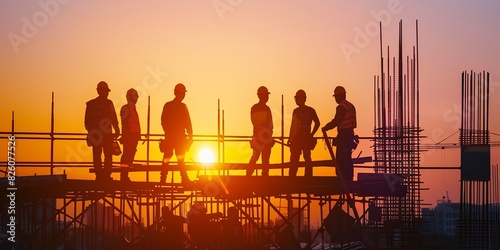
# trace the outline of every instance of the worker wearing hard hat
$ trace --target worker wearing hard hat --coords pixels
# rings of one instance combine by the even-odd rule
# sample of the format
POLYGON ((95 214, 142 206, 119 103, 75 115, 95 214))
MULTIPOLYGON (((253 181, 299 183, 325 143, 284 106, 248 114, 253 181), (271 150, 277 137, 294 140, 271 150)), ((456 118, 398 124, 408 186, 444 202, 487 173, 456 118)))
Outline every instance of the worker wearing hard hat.
POLYGON ((123 181, 130 181, 128 174, 128 169, 133 163, 137 148, 138 142, 141 138, 141 134, 140 123, 138 113, 136 109, 136 104, 139 97, 138 92, 132 88, 127 91, 126 95, 127 103, 121 107, 120 114, 122 125, 122 135, 120 141, 123 145, 123 155, 122 153, 120 164, 122 168, 120 180, 123 181))
MULTIPOLYGON (((174 99, 168 102, 164 105, 161 117, 161 124, 164 131, 165 141, 164 147, 161 149, 164 153, 163 166, 167 167, 175 149, 176 156, 183 184, 186 185, 191 184, 186 172, 184 159, 186 151, 188 150, 193 140, 193 133, 191 121, 187 106, 182 102, 187 91, 185 85, 179 82, 174 89, 174 99)), ((160 183, 165 183, 168 171, 165 167, 161 172, 160 183)))
POLYGON ((93 162, 97 181, 108 181, 112 180, 111 173, 113 150, 113 138, 118 138, 120 134, 117 117, 113 102, 107 98, 109 94, 110 90, 107 83, 103 81, 98 83, 96 90, 98 94, 97 98, 91 100, 86 103, 85 118, 85 127, 88 132, 87 139, 87 144, 93 148, 93 162), (102 165, 102 161, 101 156, 104 151, 104 168, 102 165), (114 129, 115 133, 112 133, 112 128, 114 129))
POLYGON ((316 142, 314 135, 320 126, 320 122, 316 112, 313 108, 305 105, 307 97, 304 90, 301 89, 296 92, 294 99, 298 107, 293 110, 288 144, 290 147, 290 163, 289 176, 296 176, 301 153, 306 164, 305 169, 305 176, 311 177, 313 174, 313 170, 311 164, 311 150, 315 148, 316 142), (311 132, 311 126, 314 121, 314 126, 311 132))
POLYGON ((192 205, 191 210, 187 213, 188 227, 188 232, 190 236, 191 242, 190 242, 192 249, 206 249, 206 247, 211 245, 215 245, 219 236, 219 229, 220 231, 219 223, 214 221, 223 217, 223 214, 220 212, 211 213, 207 213, 207 209, 204 204, 200 202, 196 202, 192 205))
POLYGON ((160 240, 161 240, 161 246, 165 249, 185 249, 184 244, 184 240, 186 239, 186 235, 184 233, 184 226, 187 222, 187 219, 183 217, 178 215, 174 215, 172 210, 167 206, 162 206, 161 211, 162 216, 161 216, 157 224, 157 231, 161 232, 163 235, 160 240))
POLYGON ((334 90, 334 98, 338 105, 336 109, 336 114, 332 120, 321 129, 325 132, 334 128, 337 127, 338 132, 336 140, 336 148, 337 164, 341 171, 343 178, 347 181, 352 181, 354 176, 351 154, 354 147, 354 130, 357 126, 356 115, 356 110, 353 104, 346 100, 346 92, 345 88, 341 86, 337 86, 334 90))
POLYGON ((260 86, 257 91, 257 95, 259 99, 259 102, 253 105, 251 109, 251 119, 253 126, 253 135, 250 142, 253 153, 249 163, 249 167, 246 173, 247 176, 251 176, 255 169, 255 165, 260 156, 262 155, 261 161, 262 163, 262 176, 269 176, 269 164, 271 149, 274 144, 274 140, 272 136, 273 130, 273 123, 271 109, 265 104, 268 102, 270 93, 265 86, 260 86))

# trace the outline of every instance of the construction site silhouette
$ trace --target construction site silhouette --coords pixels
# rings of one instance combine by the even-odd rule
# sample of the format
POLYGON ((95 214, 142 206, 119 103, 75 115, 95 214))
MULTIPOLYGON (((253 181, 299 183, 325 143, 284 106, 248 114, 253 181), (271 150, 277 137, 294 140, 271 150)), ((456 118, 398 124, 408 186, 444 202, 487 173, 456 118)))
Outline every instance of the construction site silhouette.
MULTIPOLYGON (((187 106, 182 101, 187 91, 184 83, 174 86, 175 98, 163 107, 161 118, 164 133, 151 133, 149 99, 146 124, 139 125, 137 117, 145 113, 134 110, 138 95, 132 88, 126 96, 134 99, 121 108, 122 133, 135 132, 122 154, 128 154, 119 161, 111 161, 111 149, 104 149, 105 159, 102 167, 100 159, 104 144, 91 141, 88 145, 94 148, 93 161, 54 161, 55 141, 89 141, 89 134, 103 124, 93 121, 109 102, 104 97, 98 105, 89 102, 88 133, 57 133, 54 128, 54 97, 52 97, 51 132, 26 132, 15 130, 13 111, 11 131, 0 131, 11 142, 38 140, 50 141, 50 161, 5 161, 5 178, 0 179, 2 200, 0 249, 221 249, 225 250, 268 249, 428 249, 435 247, 422 230, 420 153, 430 148, 423 147, 419 115, 419 76, 418 21, 416 25, 416 43, 411 56, 402 57, 402 22, 400 22, 398 57, 384 56, 381 42, 381 73, 374 77, 374 136, 354 136, 356 113, 353 106, 344 103, 343 113, 352 120, 325 127, 320 136, 314 136, 320 125, 316 112, 305 104, 305 91, 296 91, 297 117, 309 116, 302 121, 294 120, 293 126, 306 127, 307 133, 298 137, 273 134, 272 119, 267 103, 270 93, 264 85, 257 89, 259 101, 251 110, 254 135, 232 136, 223 134, 224 119, 218 106, 218 135, 198 135, 193 133, 187 106), (332 141, 339 138, 328 136, 327 131, 333 127, 350 130, 349 140, 360 144, 373 144, 373 157, 359 154, 352 158, 352 164, 343 162, 346 167, 370 169, 370 173, 359 173, 355 177, 353 171, 338 164, 332 141), (219 159, 216 163, 185 162, 184 155, 191 145, 207 141, 217 144, 219 159), (224 161, 225 145, 242 141, 251 145, 253 155, 248 163, 229 163, 224 161), (330 160, 310 160, 310 151, 317 144, 326 147, 330 160), (44 175, 14 176, 11 169, 34 168, 48 172, 44 175), (73 169, 83 170, 96 175, 96 179, 73 179, 65 172, 73 169), (272 146, 281 151, 282 162, 268 162, 272 146), (146 146, 146 159, 134 159, 138 142, 146 146), (152 147, 160 147, 165 156, 160 160, 150 159, 152 147), (313 170, 319 167, 332 169, 329 176, 315 176, 313 170), (290 162, 285 162, 283 154, 290 151, 295 146, 290 162), (141 181, 128 177, 133 173, 145 174, 141 181), (297 168, 304 168, 304 176, 297 176, 297 168), (111 173, 120 174, 120 180, 112 180, 111 173), (312 218, 314 213, 320 217, 316 225, 312 218), (196 178, 190 180, 187 173, 196 174, 196 178), (63 173, 55 173, 57 169, 65 169, 63 173), (302 153, 305 161, 297 160, 302 153), (176 161, 170 161, 175 151, 176 161), (151 174, 161 179, 150 179, 151 174), (256 163, 260 156, 263 163, 256 163), (180 182, 173 175, 183 178, 180 182)), ((475 206, 491 204, 485 196, 498 180, 490 180, 489 141, 487 120, 489 105, 488 97, 489 73, 464 72, 462 79, 464 113, 461 134, 462 156, 461 203, 464 212, 460 221, 460 247, 466 249, 480 247, 491 249, 499 247, 498 232, 500 223, 475 206), (478 100, 476 109, 470 107, 471 100, 478 100), (480 216, 483 222, 474 221, 480 216), (474 168, 479 163, 480 171, 474 168)), ((120 130, 113 121, 106 128, 106 139, 106 146, 110 147, 120 130)), ((345 89, 335 89, 335 95, 345 97, 346 89, 353 96, 357 91, 348 89, 348 82, 345 89)), ((99 93, 111 91, 106 82, 100 82, 97 87, 99 93)), ((351 144, 348 148, 349 159, 355 147, 351 144)))

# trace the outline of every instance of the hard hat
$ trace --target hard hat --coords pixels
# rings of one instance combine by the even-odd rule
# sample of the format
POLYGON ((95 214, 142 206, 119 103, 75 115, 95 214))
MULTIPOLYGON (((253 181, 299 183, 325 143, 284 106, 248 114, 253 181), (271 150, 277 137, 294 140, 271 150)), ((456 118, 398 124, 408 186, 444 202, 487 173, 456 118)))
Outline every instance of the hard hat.
POLYGON ((170 212, 170 208, 167 206, 163 206, 161 209, 163 213, 169 213, 170 212))
POLYGON ((111 91, 108 86, 108 84, 104 81, 100 81, 98 84, 96 89, 98 90, 101 89, 106 89, 107 91, 111 91))
POLYGON ((185 88, 184 84, 180 83, 176 85, 174 89, 174 91, 179 92, 187 92, 186 87, 185 88))
POLYGON ((128 96, 135 95, 133 96, 138 96, 138 94, 137 90, 136 90, 133 88, 132 88, 128 90, 126 94, 128 96))
POLYGON ((262 87, 259 87, 257 91, 257 95, 264 94, 270 94, 270 93, 266 87, 264 86, 260 86, 262 87))
POLYGON ((334 90, 334 94, 333 96, 339 95, 340 94, 344 94, 346 93, 345 88, 341 86, 337 86, 334 90))
POLYGON ((306 97, 306 92, 304 90, 300 89, 296 92, 295 96, 296 98, 298 97, 302 97, 306 98, 307 96, 306 97))

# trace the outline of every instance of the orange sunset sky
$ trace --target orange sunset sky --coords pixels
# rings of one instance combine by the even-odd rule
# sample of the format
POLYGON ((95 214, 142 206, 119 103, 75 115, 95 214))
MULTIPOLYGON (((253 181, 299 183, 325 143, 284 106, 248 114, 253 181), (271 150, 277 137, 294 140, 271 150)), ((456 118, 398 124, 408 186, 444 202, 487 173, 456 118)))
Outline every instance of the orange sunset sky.
MULTIPOLYGON (((0 76, 1 80, 0 103, 0 131, 11 131, 11 112, 15 111, 16 131, 50 132, 51 92, 55 95, 55 132, 85 132, 83 120, 86 101, 97 97, 96 86, 101 79, 109 83, 111 90, 109 97, 117 110, 126 103, 125 93, 132 86, 139 91, 138 109, 144 134, 146 130, 147 96, 151 98, 151 133, 161 134, 160 117, 163 104, 173 98, 173 88, 176 83, 183 82, 188 91, 184 102, 188 105, 195 135, 216 135, 218 99, 225 114, 225 135, 251 135, 250 108, 257 101, 256 90, 261 85, 267 86, 271 92, 269 104, 274 116, 275 136, 281 136, 281 98, 283 94, 285 111, 284 124, 286 137, 289 131, 291 113, 295 107, 293 96, 298 89, 304 89, 308 96, 307 104, 317 110, 322 126, 333 118, 336 104, 332 96, 334 86, 343 85, 347 90, 347 99, 356 104, 358 116, 357 135, 371 137, 374 126, 373 76, 380 73, 378 22, 382 20, 384 45, 391 47, 392 55, 396 56, 398 20, 403 20, 404 55, 410 55, 415 41, 415 19, 419 21, 420 77, 420 124, 423 129, 424 143, 435 143, 456 132, 460 128, 461 72, 467 70, 490 71, 490 127, 492 141, 499 141, 500 71, 500 2, 496 1, 286 1, 282 0, 268 1, 246 0, 112 1, 52 0, 26 1, 0 0, 0 76)), ((459 201, 459 172, 455 170, 422 170, 423 187, 431 189, 422 193, 423 202, 433 204, 449 191, 451 201, 459 201)), ((19 140, 16 150, 18 161, 49 161, 49 141, 19 140)), ((91 161, 91 152, 82 141, 64 142, 56 141, 56 161, 91 161)), ((458 148, 423 152, 421 166, 459 166, 460 160, 458 148)), ((226 144, 226 162, 247 162, 251 154, 248 142, 226 144)), ((216 150, 216 143, 196 142, 186 157, 197 162, 197 152, 206 147, 216 150)), ((64 169, 70 178, 95 178, 86 170, 64 169)), ((321 141, 312 155, 315 160, 329 159, 321 141)), ((372 155, 371 141, 365 140, 354 154, 372 155)), ((281 162, 281 147, 274 146, 271 162, 281 162)), ((500 162, 499 148, 492 148, 491 164, 500 162)), ((162 159, 157 147, 153 142, 151 160, 162 159)), ((136 159, 146 159, 145 146, 140 144, 136 159)), ((315 174, 332 175, 332 170, 319 169, 315 174)), ((20 169, 18 175, 33 174, 32 170, 20 169)), ((444 142, 459 142, 456 134, 444 142)), ((6 154, 0 153, 0 160, 5 162, 6 154)), ((37 169, 37 174, 47 174, 44 170, 37 169)), ((285 162, 290 157, 286 149, 285 162)))

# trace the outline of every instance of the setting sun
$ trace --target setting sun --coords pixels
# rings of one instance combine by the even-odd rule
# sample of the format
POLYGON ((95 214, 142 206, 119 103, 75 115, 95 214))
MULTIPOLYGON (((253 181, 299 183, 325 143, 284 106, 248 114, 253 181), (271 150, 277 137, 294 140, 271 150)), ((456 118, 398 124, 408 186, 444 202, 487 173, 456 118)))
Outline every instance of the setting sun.
POLYGON ((201 148, 198 153, 198 161, 202 163, 214 163, 215 161, 215 155, 212 149, 205 147, 203 148, 201 148))

